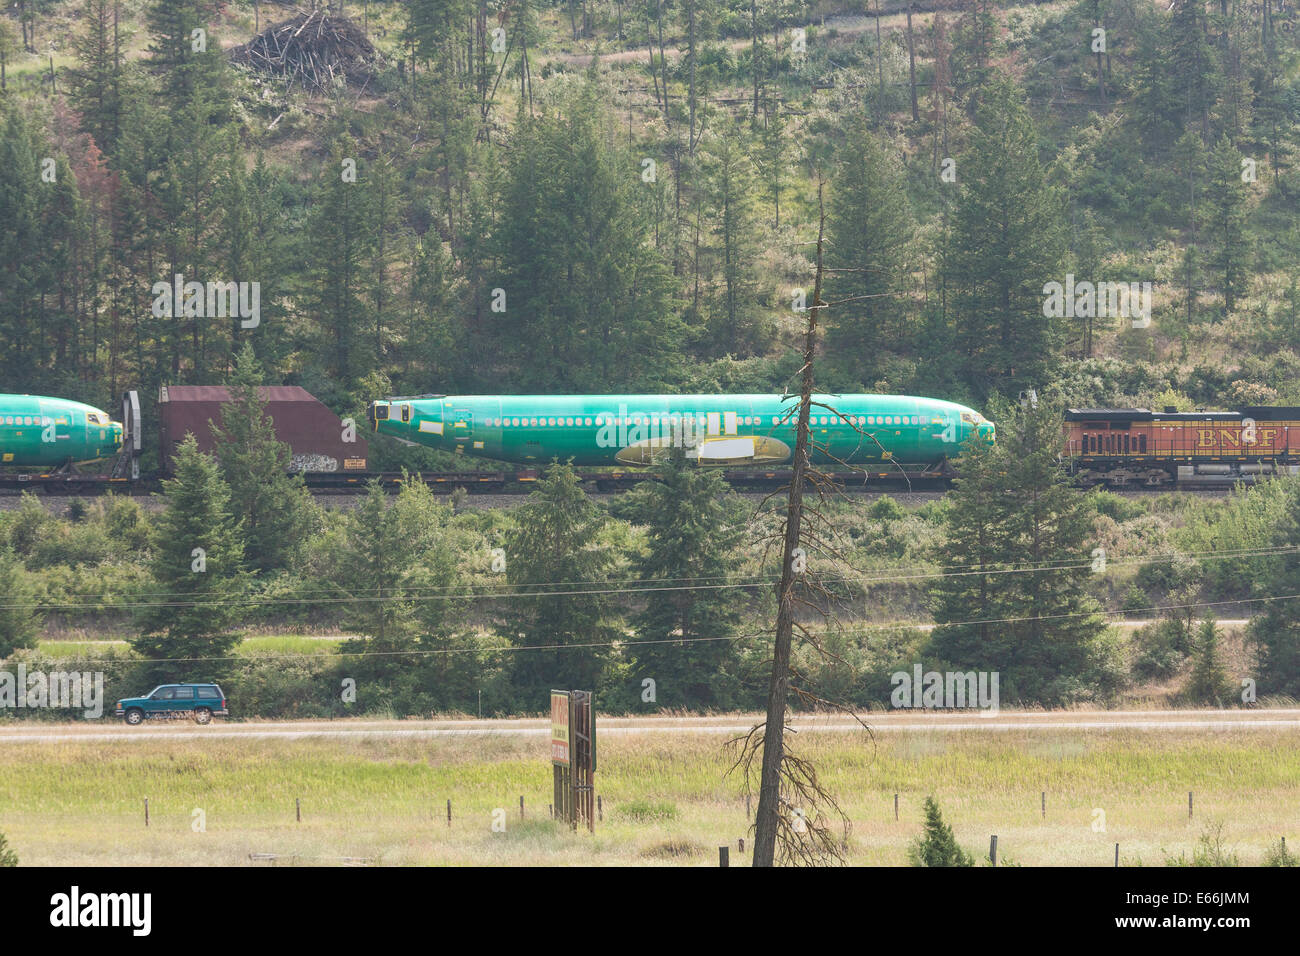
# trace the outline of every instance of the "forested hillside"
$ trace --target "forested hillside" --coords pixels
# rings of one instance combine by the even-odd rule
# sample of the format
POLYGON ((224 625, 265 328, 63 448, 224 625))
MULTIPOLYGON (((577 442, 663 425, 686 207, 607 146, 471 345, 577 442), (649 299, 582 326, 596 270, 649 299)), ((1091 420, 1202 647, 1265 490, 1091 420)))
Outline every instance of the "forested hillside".
POLYGON ((991 395, 1059 384, 1068 403, 1178 405, 1300 401, 1300 18, 1290 2, 1091 0, 1018 5, 972 0, 806 3, 766 0, 317 2, 310 5, 189 0, 19 0, 0 19, 4 87, 0 144, 0 378, 5 390, 63 395, 108 407, 130 386, 151 402, 162 383, 225 383, 241 345, 250 342, 271 381, 301 384, 343 413, 382 393, 778 389, 788 386, 824 181, 831 266, 818 385, 922 394, 983 405, 991 395), (256 313, 211 315, 211 299, 169 291, 187 282, 256 284, 256 313), (1051 303, 1051 282, 1072 301, 1051 303))

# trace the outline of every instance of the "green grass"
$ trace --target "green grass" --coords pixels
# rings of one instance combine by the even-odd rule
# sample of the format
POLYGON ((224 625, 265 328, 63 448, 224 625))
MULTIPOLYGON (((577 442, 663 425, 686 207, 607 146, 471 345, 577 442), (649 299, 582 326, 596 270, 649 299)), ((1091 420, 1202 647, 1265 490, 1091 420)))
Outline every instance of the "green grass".
MULTIPOLYGON (((343 857, 368 857, 385 864, 593 864, 716 865, 716 846, 729 843, 738 864, 737 838, 749 836, 741 780, 726 775, 731 755, 713 735, 609 735, 602 740, 597 785, 605 813, 594 834, 573 834, 545 819, 552 776, 544 738, 329 738, 292 741, 231 739, 0 745, 0 827, 25 864, 106 865, 240 865, 256 852, 327 864, 343 857), (150 800, 151 826, 144 828, 143 798, 150 800), (206 832, 195 832, 196 809, 202 811, 206 832), (302 799, 303 822, 295 823, 295 798, 302 799), (453 823, 446 821, 446 800, 452 799, 453 823), (493 831, 494 810, 506 830, 493 831), (528 815, 519 819, 520 795, 528 815)), ((812 760, 853 821, 848 858, 856 864, 903 865, 908 842, 920 832, 922 800, 933 792, 962 845, 979 858, 996 832, 1001 852, 1025 865, 1110 865, 1118 841, 1123 863, 1156 865, 1196 853, 1207 827, 1218 827, 1225 850, 1247 865, 1258 864, 1281 835, 1300 841, 1300 811, 1293 798, 1300 762, 1291 733, 1244 730, 1218 733, 996 733, 889 735, 875 741, 843 734, 800 733, 797 747, 812 760), (1196 792, 1196 816, 1188 820, 1187 791, 1196 792), (893 820, 893 793, 900 793, 901 820, 893 820), (1046 819, 1040 813, 1040 791, 1048 791, 1046 819)))
MULTIPOLYGON (((325 654, 336 650, 346 638, 334 636, 316 636, 296 634, 258 635, 246 637, 237 647, 236 652, 242 655, 263 654, 325 654)), ((130 654, 129 644, 124 640, 98 640, 90 641, 78 640, 49 639, 40 641, 39 650, 41 654, 56 658, 63 657, 125 656, 130 654)))

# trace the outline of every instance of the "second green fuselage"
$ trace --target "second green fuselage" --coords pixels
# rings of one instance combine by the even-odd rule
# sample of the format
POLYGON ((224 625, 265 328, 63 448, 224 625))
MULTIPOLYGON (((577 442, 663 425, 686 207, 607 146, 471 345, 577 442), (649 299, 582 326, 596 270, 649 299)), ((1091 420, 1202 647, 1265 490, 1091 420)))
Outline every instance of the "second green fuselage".
MULTIPOLYGON (((798 400, 773 394, 700 395, 425 396, 372 402, 368 415, 377 431, 406 441, 460 453, 521 464, 568 460, 580 465, 646 466, 669 456, 678 447, 687 459, 706 465, 775 465, 791 460, 796 434, 798 400)), ((994 426, 976 411, 951 402, 917 397, 866 394, 814 395, 810 423, 813 463, 932 465, 956 456, 967 439, 994 440, 994 426)))

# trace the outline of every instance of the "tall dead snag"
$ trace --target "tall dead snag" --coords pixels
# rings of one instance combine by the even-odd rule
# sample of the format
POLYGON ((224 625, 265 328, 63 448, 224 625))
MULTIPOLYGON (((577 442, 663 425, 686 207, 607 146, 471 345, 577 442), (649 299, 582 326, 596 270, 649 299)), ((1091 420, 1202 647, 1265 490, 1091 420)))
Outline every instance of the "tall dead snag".
POLYGON ((806 832, 806 824, 801 817, 791 822, 790 811, 782 806, 781 785, 785 760, 785 720, 789 691, 792 636, 797 598, 795 592, 804 564, 799 551, 802 530, 804 482, 809 470, 809 421, 814 379, 813 372, 816 345, 817 311, 822 308, 823 250, 825 215, 822 199, 823 185, 819 182, 819 228, 816 253, 816 271, 812 303, 808 306, 793 472, 788 490, 773 662, 763 739, 763 751, 753 859, 753 866, 772 866, 775 862, 779 830, 790 826, 798 832, 806 832))

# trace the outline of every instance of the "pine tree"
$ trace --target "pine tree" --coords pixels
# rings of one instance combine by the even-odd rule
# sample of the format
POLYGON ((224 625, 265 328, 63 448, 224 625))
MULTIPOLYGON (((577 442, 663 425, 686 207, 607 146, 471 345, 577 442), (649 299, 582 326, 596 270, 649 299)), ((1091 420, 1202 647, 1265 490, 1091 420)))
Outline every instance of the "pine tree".
POLYGON ((1038 155, 1035 131, 1021 94, 1008 79, 990 81, 968 151, 957 164, 960 192, 953 214, 952 231, 944 250, 942 266, 952 303, 949 312, 955 316, 955 362, 966 381, 980 394, 1036 387, 1049 380, 1059 361, 1063 330, 1060 321, 1044 315, 1044 285, 1050 281, 1063 281, 1062 196, 1048 181, 1038 155))
POLYGON ((513 678, 518 708, 527 711, 544 707, 550 688, 596 689, 612 656, 608 644, 625 636, 619 615, 607 594, 576 592, 604 590, 615 559, 613 549, 601 539, 606 519, 601 511, 585 494, 571 465, 557 463, 549 467, 526 503, 513 511, 514 527, 507 535, 505 549, 507 583, 514 589, 534 596, 511 598, 505 621, 506 636, 519 649, 512 654, 513 678))
POLYGON ((973 857, 958 844, 950 826, 944 822, 939 806, 932 796, 927 796, 924 806, 925 818, 923 835, 915 840, 908 849, 909 862, 914 866, 933 867, 969 867, 974 865, 973 857))
POLYGON ((1235 689, 1227 674, 1222 657, 1221 636, 1213 616, 1207 616, 1202 622, 1197 632, 1193 654, 1193 669, 1182 695, 1189 703, 1210 705, 1221 707, 1232 701, 1235 689))
MULTIPOLYGON (((237 603, 244 590, 242 527, 233 516, 229 489, 212 457, 199 451, 193 435, 187 434, 174 455, 174 478, 163 482, 166 509, 156 518, 151 539, 151 595, 140 615, 140 634, 129 639, 135 651, 149 658, 218 658, 228 654, 241 638, 232 629, 241 615, 237 603)), ((194 664, 195 676, 208 675, 217 669, 210 660, 194 664)))
POLYGON ((949 573, 935 582, 930 589, 935 625, 928 653, 958 670, 999 672, 1001 699, 1057 705, 1080 699, 1106 699, 1116 688, 1117 673, 1103 637, 1107 627, 1089 590, 1092 512, 1084 495, 1072 488, 1059 464, 1061 413, 1044 399, 1039 405, 1010 408, 995 403, 993 418, 1000 424, 996 446, 969 443, 962 454, 947 520, 947 539, 935 555, 949 573))
POLYGON ((740 528, 727 502, 734 498, 720 474, 680 460, 660 466, 662 481, 646 482, 623 516, 646 527, 649 551, 637 564, 639 581, 660 583, 670 589, 649 594, 643 609, 633 618, 632 629, 641 644, 632 646, 632 678, 638 688, 647 677, 655 681, 657 704, 662 707, 725 708, 737 704, 736 648, 731 640, 737 633, 741 609, 750 599, 744 592, 727 588, 739 564, 740 528), (674 590, 700 584, 700 590, 674 590))
POLYGON ((83 128, 105 152, 112 152, 120 132, 124 78, 124 44, 128 38, 122 20, 120 0, 84 0, 82 11, 83 29, 73 35, 72 46, 78 65, 67 70, 71 105, 81 114, 83 128))
POLYGON ((708 202, 711 214, 713 247, 721 270, 719 294, 714 308, 713 337, 716 354, 730 354, 740 357, 761 353, 769 343, 770 331, 764 323, 759 301, 759 254, 754 199, 757 187, 755 170, 736 131, 715 138, 704 157, 708 202))
POLYGON ((223 407, 220 425, 212 425, 222 476, 231 490, 233 514, 243 525, 247 566, 256 571, 265 572, 290 567, 313 525, 313 502, 300 474, 289 475, 291 455, 289 446, 276 438, 275 427, 258 392, 264 376, 250 345, 246 343, 240 354, 230 383, 232 401, 223 407))
MULTIPOLYGON (((1260 575, 1255 585, 1255 594, 1269 599, 1262 604, 1262 612, 1251 619, 1247 634, 1256 649, 1259 669, 1258 687, 1260 695, 1300 697, 1300 625, 1290 601, 1273 600, 1274 596, 1300 593, 1300 552, 1289 550, 1273 563, 1272 570, 1260 575)), ((1284 520, 1280 521, 1272 539, 1274 547, 1294 549, 1300 544, 1300 489, 1292 488, 1291 502, 1284 520)))
POLYGON ((1241 155, 1223 135, 1209 158, 1209 180, 1206 201, 1206 232, 1211 248, 1208 265, 1214 272, 1223 295, 1225 311, 1231 312, 1235 309, 1238 298, 1246 292, 1249 277, 1248 264, 1250 251, 1246 229, 1248 188, 1242 179, 1241 155))
POLYGON ((323 167, 311 218, 311 264, 312 286, 309 308, 319 333, 320 360, 328 371, 345 389, 350 387, 372 368, 365 332, 373 327, 366 298, 370 278, 364 265, 373 259, 375 244, 373 191, 365 180, 366 173, 355 143, 347 138, 336 146, 330 159, 323 167))
POLYGON ((893 354, 908 351, 902 293, 913 226, 903 175, 899 165, 888 157, 879 140, 860 122, 853 126, 838 153, 829 222, 827 299, 833 303, 826 335, 826 351, 831 367, 839 371, 846 382, 859 382, 870 390, 885 372, 885 361, 893 354))
POLYGON ((679 376, 680 328, 670 300, 670 282, 663 260, 648 244, 650 225, 638 156, 610 145, 609 117, 590 85, 558 112, 523 121, 512 142, 494 245, 503 273, 486 285, 504 292, 504 311, 486 312, 500 354, 507 356, 517 388, 539 391, 603 391, 617 388, 652 391, 679 376))
POLYGON ((22 561, 5 545, 0 550, 0 605, 0 659, 6 658, 19 649, 37 647, 40 628, 40 616, 35 607, 36 593, 27 580, 22 561))

